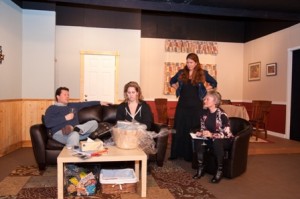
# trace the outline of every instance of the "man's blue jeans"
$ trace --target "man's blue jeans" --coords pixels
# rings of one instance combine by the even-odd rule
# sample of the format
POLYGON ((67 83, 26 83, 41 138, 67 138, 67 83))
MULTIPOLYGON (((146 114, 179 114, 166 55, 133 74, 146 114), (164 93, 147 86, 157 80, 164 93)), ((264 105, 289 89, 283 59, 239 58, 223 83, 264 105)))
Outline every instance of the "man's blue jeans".
POLYGON ((59 142, 64 144, 68 147, 79 146, 79 141, 82 140, 86 139, 88 136, 98 128, 98 123, 96 120, 92 120, 83 124, 77 125, 75 126, 77 127, 83 131, 82 135, 75 131, 73 131, 67 135, 62 134, 62 130, 57 131, 53 136, 53 139, 59 142))

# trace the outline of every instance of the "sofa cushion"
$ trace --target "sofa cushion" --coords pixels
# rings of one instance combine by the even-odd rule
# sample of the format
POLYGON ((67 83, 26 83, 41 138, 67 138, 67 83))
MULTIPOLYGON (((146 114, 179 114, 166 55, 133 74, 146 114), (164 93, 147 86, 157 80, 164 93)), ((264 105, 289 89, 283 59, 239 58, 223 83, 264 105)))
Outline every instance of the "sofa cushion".
POLYGON ((101 122, 102 120, 102 109, 101 105, 93 105, 95 106, 86 107, 82 109, 78 112, 78 117, 80 125, 81 124, 91 120, 96 120, 97 122, 101 122))
POLYGON ((105 122, 111 123, 114 124, 116 123, 116 119, 117 109, 118 105, 114 104, 115 105, 103 106, 102 107, 102 121, 105 122))

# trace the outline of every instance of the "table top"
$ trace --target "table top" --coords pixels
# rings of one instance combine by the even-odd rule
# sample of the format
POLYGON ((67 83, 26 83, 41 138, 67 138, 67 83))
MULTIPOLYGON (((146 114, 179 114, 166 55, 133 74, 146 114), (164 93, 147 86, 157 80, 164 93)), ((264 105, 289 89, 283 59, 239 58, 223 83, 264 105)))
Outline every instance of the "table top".
POLYGON ((59 155, 57 159, 58 162, 65 162, 63 163, 70 162, 79 162, 77 163, 84 162, 94 162, 121 161, 145 160, 147 160, 147 156, 144 152, 144 151, 138 148, 136 149, 122 149, 115 146, 108 146, 108 151, 100 156, 98 156, 94 157, 94 156, 87 159, 82 159, 78 157, 71 155, 74 153, 71 149, 67 149, 65 146, 59 155))
POLYGON ((237 117, 245 119, 245 120, 249 120, 249 116, 247 111, 245 107, 243 106, 239 106, 235 105, 223 104, 225 105, 221 105, 220 108, 221 108, 227 113, 228 117, 237 117))

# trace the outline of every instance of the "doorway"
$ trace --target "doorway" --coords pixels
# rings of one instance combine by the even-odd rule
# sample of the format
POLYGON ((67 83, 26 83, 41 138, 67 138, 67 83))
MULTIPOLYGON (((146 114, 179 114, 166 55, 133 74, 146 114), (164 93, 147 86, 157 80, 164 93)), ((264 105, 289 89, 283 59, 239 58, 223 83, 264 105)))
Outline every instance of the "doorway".
POLYGON ((300 103, 300 92, 299 94, 300 86, 299 84, 300 82, 299 78, 300 74, 300 49, 297 49, 292 51, 292 60, 291 77, 292 79, 288 81, 291 81, 291 98, 290 103, 291 101, 290 116, 290 139, 300 141, 300 127, 298 123, 299 119, 300 103))
POLYGON ((117 88, 118 83, 117 82, 118 60, 119 56, 117 52, 101 52, 81 51, 81 72, 80 79, 81 77, 80 85, 81 93, 80 91, 81 96, 81 100, 87 101, 91 101, 96 100, 105 101, 115 103, 118 95, 117 94, 118 89, 117 88))

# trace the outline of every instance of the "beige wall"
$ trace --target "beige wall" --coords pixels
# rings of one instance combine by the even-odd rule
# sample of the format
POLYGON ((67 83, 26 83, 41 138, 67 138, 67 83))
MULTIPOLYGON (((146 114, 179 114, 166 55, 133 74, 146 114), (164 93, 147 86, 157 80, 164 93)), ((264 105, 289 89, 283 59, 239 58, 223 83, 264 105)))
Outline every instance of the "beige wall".
MULTIPOLYGON (((142 38, 141 43, 141 84, 145 98, 151 100, 157 97, 165 97, 171 100, 176 100, 176 97, 172 95, 163 95, 164 77, 164 62, 168 61, 179 62, 185 62, 187 53, 165 53, 164 49, 165 39, 142 38)), ((200 62, 207 64, 217 64, 217 72, 218 90, 224 98, 232 99, 234 101, 241 101, 243 94, 243 76, 239 74, 243 74, 243 44, 237 43, 232 43, 218 42, 219 53, 217 56, 209 55, 199 55, 200 62)))
POLYGON ((23 10, 22 19, 22 38, 23 36, 22 45, 22 98, 28 99, 29 98, 43 99, 46 98, 53 98, 54 88, 54 82, 55 76, 54 72, 55 50, 55 11, 49 11, 23 10))
POLYGON ((288 63, 288 49, 293 48, 300 45, 300 23, 294 26, 274 33, 246 43, 245 42, 244 64, 244 76, 243 99, 246 101, 257 100, 261 99, 266 100, 272 100, 274 104, 283 104, 290 103, 287 100, 287 82, 291 80, 287 78, 287 73, 288 63), (248 81, 248 64, 253 62, 261 62, 261 81, 248 81), (266 63, 277 63, 277 76, 266 76, 266 63))
POLYGON ((55 87, 66 86, 70 88, 72 97, 75 98, 80 98, 80 51, 111 52, 119 52, 119 63, 118 98, 123 99, 123 85, 129 81, 135 81, 140 82, 140 30, 111 29, 101 28, 75 27, 67 26, 56 26, 56 59, 55 68, 56 72, 55 77, 55 87))
POLYGON ((4 55, 4 60, 0 66, 0 99, 12 99, 21 98, 22 92, 22 29, 22 10, 17 6, 9 0, 0 0, 0 44, 2 47, 2 51, 4 55))
MULTIPOLYGON (((163 96, 163 62, 171 60, 185 61, 185 55, 173 55, 167 57, 164 52, 164 39, 140 38, 140 30, 107 29, 61 26, 54 26, 55 16, 53 12, 46 11, 22 10, 9 0, 2 0, 0 4, 1 17, 0 22, 0 40, 5 58, 0 67, 0 99, 33 98, 52 98, 55 87, 62 85, 70 87, 72 91, 72 98, 79 98, 80 80, 80 50, 109 51, 119 51, 120 61, 119 98, 122 98, 122 88, 125 83, 131 80, 140 81, 146 99, 152 99, 156 97, 167 97, 172 100, 176 100, 175 96, 163 96), (44 25, 48 27, 39 28, 44 25)), ((286 104, 287 98, 287 82, 289 81, 287 72, 288 56, 288 49, 300 46, 300 24, 294 26, 246 43, 246 44, 218 42, 219 54, 213 57, 200 57, 200 62, 216 62, 218 72, 217 76, 218 88, 224 98, 228 98, 234 101, 250 101, 254 99, 271 99, 276 104, 286 104), (248 63, 261 61, 261 80, 248 82, 248 63), (266 76, 266 64, 277 62, 278 72, 276 76, 266 76)))
POLYGON ((0 42, 5 58, 0 67, 0 99, 42 98, 48 98, 53 96, 54 69, 53 67, 54 63, 55 29, 55 13, 47 11, 23 10, 9 0, 0 1, 0 11, 1 15, 0 20, 0 42), (49 94, 49 90, 51 90, 51 94, 49 94))

